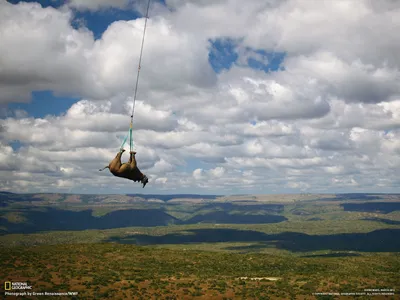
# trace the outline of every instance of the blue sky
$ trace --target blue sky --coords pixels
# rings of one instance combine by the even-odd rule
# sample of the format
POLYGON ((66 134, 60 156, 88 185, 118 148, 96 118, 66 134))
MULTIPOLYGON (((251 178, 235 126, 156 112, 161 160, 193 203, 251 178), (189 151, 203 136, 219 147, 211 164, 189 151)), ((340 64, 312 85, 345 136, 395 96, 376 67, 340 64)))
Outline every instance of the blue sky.
MULTIPOLYGON (((48 115, 53 115, 57 116, 62 114, 74 103, 80 100, 80 98, 74 97, 59 97, 54 95, 52 91, 33 91, 31 97, 32 101, 28 103, 11 103, 7 105, 10 110, 21 109, 26 111, 29 116, 36 118, 42 118, 48 115)), ((139 13, 132 11, 127 11, 114 8, 102 11, 92 12, 76 12, 75 17, 75 25, 80 20, 84 21, 85 26, 93 32, 96 39, 100 38, 109 25, 118 20, 132 20, 141 17, 139 13)), ((228 38, 219 38, 221 39, 209 40, 211 47, 209 54, 209 62, 215 72, 220 73, 225 70, 229 70, 238 60, 238 55, 236 49, 239 42, 228 38)), ((269 53, 261 49, 252 49, 248 47, 246 49, 262 55, 265 59, 266 63, 261 62, 251 58, 247 60, 248 67, 258 70, 262 70, 267 73, 279 70, 280 67, 285 57, 285 53, 269 53)), ((60 1, 43 1, 41 5, 45 7, 50 6, 58 8, 60 1)), ((21 1, 8 1, 15 4, 21 1)), ((26 2, 36 2, 34 1, 23 1, 26 2)))
MULTIPOLYGON (((39 118, 43 118, 49 115, 59 116, 63 114, 75 103, 81 99, 80 97, 57 96, 51 91, 33 91, 30 103, 12 103, 8 104, 8 109, 12 111, 18 109, 24 110, 28 113, 28 117, 39 118)), ((124 10, 113 8, 94 12, 90 11, 75 11, 75 16, 72 24, 75 28, 84 25, 93 32, 95 39, 100 39, 103 33, 109 25, 118 20, 132 20, 140 17, 140 14, 131 10, 124 10)), ((238 57, 237 51, 240 41, 227 38, 220 38, 213 40, 209 40, 212 47, 209 53, 209 62, 215 72, 218 74, 225 70, 229 70, 232 66, 236 64, 238 57)), ((262 50, 247 48, 246 49, 262 55, 268 63, 263 63, 250 58, 248 61, 248 67, 267 72, 277 71, 279 68, 284 58, 284 53, 268 53, 262 50)), ((192 158, 187 160, 185 166, 179 166, 175 171, 183 171, 190 172, 198 168, 206 169, 210 166, 198 159, 192 158)), ((41 1, 43 7, 51 6, 56 8, 60 7, 63 1, 41 1)), ((17 151, 22 145, 18 140, 10 142, 10 145, 17 151)), ((193 189, 180 189, 179 193, 193 192, 193 189)), ((240 189, 233 188, 231 193, 240 193, 240 189)), ((73 188, 68 192, 80 192, 73 188)), ((89 190, 88 193, 94 192, 98 192, 98 190, 89 190)), ((8 1, 15 4, 22 1, 8 1)), ((196 192, 204 193, 203 189, 196 192)), ((151 185, 146 188, 151 191, 151 185)), ((34 1, 23 1, 26 2, 36 2, 34 1)), ((250 122, 254 125, 255 121, 250 122)), ((164 4, 164 1, 159 2, 164 4)))
MULTIPOLYGON (((77 102, 81 98, 71 97, 58 97, 54 95, 52 91, 32 91, 32 101, 29 103, 12 103, 8 105, 9 110, 22 109, 28 112, 29 116, 36 118, 42 118, 49 114, 52 115, 59 115, 65 112, 73 103, 77 102)), ((132 20, 141 16, 139 13, 131 10, 124 10, 116 8, 109 8, 105 10, 95 11, 74 11, 74 19, 71 24, 76 28, 83 25, 93 32, 95 39, 99 39, 110 24, 119 20, 132 20)), ((48 0, 39 2, 43 7, 50 7, 59 8, 66 1, 58 0, 48 0)), ((11 3, 17 4, 21 2, 38 2, 34 0, 25 1, 15 0, 6 0, 11 3)))
POLYGON ((130 10, 124 10, 113 8, 105 11, 89 12, 79 12, 79 11, 75 13, 75 22, 73 23, 75 27, 79 27, 81 19, 84 25, 92 31, 95 39, 99 39, 103 33, 109 25, 116 21, 120 21, 133 20, 141 16, 140 14, 134 11, 130 10))
MULTIPOLYGON (((350 22, 360 2, 353 2, 348 10, 332 1, 323 6, 287 1, 281 3, 282 8, 265 7, 258 1, 249 1, 245 10, 238 12, 239 0, 212 3, 171 1, 169 9, 160 9, 164 2, 158 1, 148 41, 144 48, 146 70, 139 84, 139 94, 150 97, 137 107, 143 124, 134 134, 135 144, 149 152, 138 158, 158 182, 147 186, 142 192, 155 193, 174 186, 171 192, 204 193, 203 181, 209 193, 220 193, 222 185, 235 194, 251 191, 259 193, 300 192, 358 192, 370 187, 379 187, 377 191, 393 191, 398 181, 398 105, 397 50, 400 43, 396 38, 398 30, 381 15, 364 6, 377 18, 375 31, 392 33, 393 38, 388 40, 364 30, 368 25, 364 19, 350 22), (353 44, 351 34, 339 40, 326 38, 339 31, 357 33, 363 45, 353 44), (186 176, 190 182, 191 187, 178 186, 186 176), (343 21, 338 23, 321 21, 327 18, 343 21), (300 10, 304 12, 295 18, 288 17, 300 10), (384 82, 375 74, 386 74, 384 82), (310 35, 310 27, 320 29, 310 35), (384 48, 376 52, 376 43, 384 48), (172 174, 167 184, 162 180, 172 174), (283 52, 274 52, 274 45, 283 52), (376 170, 380 170, 376 181, 376 170)), ((96 9, 100 2, 85 0, 92 10, 78 10, 67 4, 74 16, 70 25, 61 12, 34 8, 28 15, 18 6, 0 3, 8 12, 2 15, 1 26, 10 26, 9 18, 25 25, 11 29, 30 38, 17 40, 14 36, 0 32, 2 57, 7 57, 0 72, 0 85, 1 125, 8 130, 1 131, 0 173, 15 167, 13 189, 30 187, 25 165, 10 164, 18 157, 28 158, 33 177, 39 183, 49 183, 47 191, 56 191, 59 187, 74 192, 105 192, 122 190, 119 185, 109 187, 108 176, 82 172, 76 154, 99 149, 88 157, 87 168, 95 168, 107 160, 110 142, 118 149, 122 141, 115 131, 123 126, 118 117, 125 99, 122 95, 131 93, 136 76, 136 59, 140 45, 139 34, 131 36, 131 29, 139 30, 142 23, 120 24, 109 29, 113 21, 138 19, 141 14, 131 9, 108 8, 96 9), (89 176, 106 183, 103 189, 90 185, 89 176), (97 42, 83 32, 73 32, 80 26, 88 27, 97 42), (98 113, 108 104, 100 99, 115 101, 105 114, 98 113), (32 96, 28 103, 22 103, 27 92, 32 96), (64 116, 74 103, 79 103, 70 114, 64 116), (58 93, 68 90, 78 97, 58 93), (87 191, 78 184, 86 181, 87 191), (31 48, 28 56, 21 51, 31 48), (108 28, 110 35, 101 37, 108 28), (48 116, 61 116, 41 121, 48 116), (13 152, 3 145, 12 146, 13 152), (62 155, 64 149, 72 151, 62 155)), ((41 1, 42 6, 59 8, 65 1, 41 1)), ((126 115, 126 132, 129 126, 129 115, 126 115)), ((12 0, 8 3, 34 2, 12 0)), ((109 2, 115 6, 122 2, 109 2)), ((0 179, 0 188, 5 185, 0 179)))
MULTIPOLYGON (((8 109, 12 111, 18 109, 26 111, 29 117, 38 118, 43 118, 49 115, 59 116, 63 114, 75 103, 82 99, 78 97, 57 96, 51 91, 33 91, 31 95, 31 101, 28 103, 8 103, 8 109)), ((110 24, 119 20, 133 20, 141 16, 138 12, 113 8, 93 12, 91 11, 75 11, 75 17, 72 24, 76 27, 83 24, 93 32, 95 39, 99 39, 110 24)), ((238 57, 237 51, 240 41, 227 38, 217 38, 219 39, 209 40, 211 47, 209 54, 209 62, 215 72, 218 74, 225 70, 228 70, 237 63, 238 57)), ((285 53, 269 53, 261 49, 253 49, 246 46, 246 50, 261 54, 266 62, 261 62, 252 58, 247 59, 248 67, 258 70, 262 70, 267 73, 279 70, 285 56, 285 53)), ((186 166, 179 167, 178 170, 192 170, 198 168, 205 167, 204 163, 197 159, 189 159, 186 166)), ((43 7, 52 7, 57 8, 61 6, 62 1, 41 1, 43 7)), ((17 151, 20 147, 22 143, 15 141, 9 144, 17 151)), ((13 0, 8 2, 15 4, 21 1, 13 0)), ((255 125, 256 121, 251 121, 251 124, 255 125)), ((22 1, 23 2, 37 2, 35 1, 22 1)), ((164 4, 164 1, 159 2, 164 4)))
MULTIPOLYGON (((48 115, 53 115, 57 116, 65 112, 75 103, 81 99, 77 97, 57 96, 51 91, 32 91, 31 100, 29 103, 12 103, 8 104, 8 109, 12 110, 19 109, 25 110, 29 116, 36 118, 42 118, 48 115)), ((235 51, 236 42, 230 40, 222 42, 220 39, 214 41, 210 41, 212 48, 209 55, 209 63, 217 74, 224 70, 228 70, 236 63, 238 56, 235 51)), ((267 53, 262 50, 250 50, 262 54, 269 63, 264 64, 250 58, 248 61, 248 67, 258 70, 262 70, 267 73, 279 70, 285 56, 283 53, 267 53)), ((111 18, 107 18, 105 19, 101 16, 97 18, 96 14, 92 14, 92 23, 95 24, 93 28, 89 27, 93 31, 100 35, 104 32, 108 25, 115 21, 111 18)))

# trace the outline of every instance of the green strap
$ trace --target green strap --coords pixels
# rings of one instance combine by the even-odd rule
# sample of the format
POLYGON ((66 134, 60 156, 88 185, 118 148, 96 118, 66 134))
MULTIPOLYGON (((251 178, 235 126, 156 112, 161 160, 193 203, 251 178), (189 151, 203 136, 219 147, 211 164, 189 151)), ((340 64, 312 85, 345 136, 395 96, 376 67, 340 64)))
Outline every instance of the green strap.
MULTIPOLYGON (((123 148, 127 140, 129 133, 128 131, 128 133, 124 139, 122 144, 121 145, 120 149, 124 149, 123 148)), ((131 129, 130 130, 131 132, 131 129)))
POLYGON ((125 137, 121 145, 120 149, 123 149, 124 146, 127 141, 129 135, 130 141, 130 151, 133 151, 134 144, 132 136, 132 130, 130 127, 129 131, 125 137))
POLYGON ((124 146, 127 141, 129 135, 130 152, 131 151, 133 151, 134 144, 132 136, 132 128, 131 126, 121 145, 120 149, 123 149, 124 146))
POLYGON ((132 150, 133 146, 132 133, 132 126, 129 130, 130 138, 130 152, 134 151, 132 150))

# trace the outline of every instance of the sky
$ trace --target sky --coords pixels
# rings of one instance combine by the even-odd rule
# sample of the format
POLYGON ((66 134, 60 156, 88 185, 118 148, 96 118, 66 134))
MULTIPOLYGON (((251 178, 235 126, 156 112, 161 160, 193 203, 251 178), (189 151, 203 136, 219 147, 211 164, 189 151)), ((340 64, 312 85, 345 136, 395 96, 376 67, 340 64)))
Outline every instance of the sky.
MULTIPOLYGON (((129 128, 147 0, 0 1, 0 190, 20 193, 53 192, 70 193, 253 194, 304 193, 400 193, 400 16, 400 2, 387 0, 246 0, 193 0, 152 0, 147 25, 133 125, 133 135, 138 166, 150 179, 144 190, 140 184, 113 176, 108 170, 98 172, 114 158, 129 128)), ((124 161, 128 160, 129 147, 125 147, 124 161)))

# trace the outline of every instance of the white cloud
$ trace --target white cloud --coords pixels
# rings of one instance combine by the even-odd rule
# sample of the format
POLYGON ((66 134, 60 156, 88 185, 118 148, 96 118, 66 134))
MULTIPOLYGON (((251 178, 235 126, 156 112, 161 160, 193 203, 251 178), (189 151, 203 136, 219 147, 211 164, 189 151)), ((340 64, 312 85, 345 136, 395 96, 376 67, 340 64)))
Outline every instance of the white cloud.
POLYGON ((345 178, 333 178, 332 180, 333 184, 337 184, 341 186, 358 186, 358 184, 356 180, 353 179, 355 178, 349 177, 345 178))
POLYGON ((292 189, 301 189, 299 190, 304 191, 311 187, 310 186, 308 183, 302 182, 293 182, 289 181, 286 186, 292 189))
POLYGON ((0 146, 0 170, 3 171, 15 171, 15 170, 33 173, 56 173, 59 171, 56 165, 52 163, 45 160, 46 159, 42 160, 37 157, 31 156, 30 155, 24 156, 23 153, 15 153, 11 147, 1 143, 0 146))
POLYGON ((164 185, 168 182, 168 178, 164 177, 159 177, 161 178, 157 178, 155 181, 156 184, 160 184, 164 185))
POLYGON ((93 34, 86 29, 74 30, 70 24, 72 16, 71 12, 67 10, 57 10, 50 7, 44 9, 37 3, 28 3, 22 2, 16 5, 11 4, 3 0, 0 3, 0 37, 1 41, 0 48, 0 103, 12 101, 27 101, 30 97, 31 90, 54 90, 61 93, 81 94, 85 85, 93 85, 90 75, 82 70, 89 70, 86 50, 93 45, 93 34))
MULTIPOLYGON (((161 18, 148 20, 148 30, 146 34, 140 79, 140 86, 141 90, 151 89, 172 92, 178 90, 186 90, 188 86, 208 87, 214 84, 216 77, 208 62, 207 42, 197 39, 188 33, 179 32, 168 20, 161 18)), ((118 21, 110 25, 100 40, 95 43, 92 54, 92 59, 95 67, 93 71, 96 75, 96 80, 101 83, 103 89, 109 94, 113 95, 122 91, 133 93, 133 84, 136 79, 140 47, 143 31, 144 19, 137 19, 133 21, 118 21)), ((139 98, 146 94, 139 91, 139 98)))
MULTIPOLYGON (((132 94, 137 71, 140 47, 143 32, 144 18, 128 21, 119 21, 112 23, 104 33, 101 39, 94 41, 93 34, 84 27, 76 30, 71 26, 72 12, 65 7, 59 10, 49 7, 44 9, 37 3, 21 3, 14 5, 2 0, 0 4, 0 37, 2 41, 0 48, 0 102, 21 101, 29 101, 30 92, 36 90, 52 90, 56 93, 75 95, 96 99, 103 99, 117 96, 121 94, 132 94), (29 49, 28 55, 23 49, 29 49)), ((142 64, 141 79, 141 90, 147 90, 150 85, 152 90, 171 91, 185 91, 192 86, 207 87, 215 83, 216 77, 208 62, 208 43, 187 33, 177 32, 176 28, 165 18, 157 18, 148 20, 148 30, 142 64)), ((138 96, 141 100, 147 95, 139 90, 138 96)))
POLYGON ((225 169, 222 167, 217 167, 215 168, 210 170, 210 174, 214 177, 215 177, 219 178, 223 176, 225 172, 225 169))
POLYGON ((57 180, 57 184, 56 182, 57 187, 62 188, 72 188, 74 186, 74 182, 71 180, 64 180, 61 179, 57 180))
MULTIPOLYGON (((399 87, 400 61, 399 50, 400 7, 384 0, 379 7, 370 1, 248 1, 245 6, 237 0, 201 1, 168 0, 168 10, 155 5, 148 23, 133 129, 138 165, 151 179, 146 189, 154 191, 162 190, 235 193, 240 192, 281 192, 286 189, 317 192, 365 190, 398 191, 400 163, 400 92, 399 87), (238 64, 218 75, 214 73, 208 61, 210 46, 209 39, 230 38, 237 41, 238 64), (258 48, 268 52, 275 50, 285 52, 284 69, 270 73, 250 69, 246 64, 248 58, 262 60, 258 48)), ((0 0, 0 103, 28 101, 31 91, 46 90, 82 97, 62 115, 34 118, 20 110, 4 110, 0 124, 0 189, 19 191, 109 191, 112 187, 119 191, 132 191, 132 183, 97 170, 107 164, 115 155, 128 129, 144 19, 113 22, 97 41, 86 27, 76 30, 71 26, 72 12, 69 8, 91 11, 108 8, 144 8, 128 1, 92 1, 74 0, 58 10, 31 3, 11 4, 0 0), (9 144, 18 140, 22 146, 14 151, 9 144)), ((122 160, 129 159, 126 152, 122 160)))
POLYGON ((111 8, 116 8, 123 9, 127 7, 131 1, 129 0, 111 0, 113 1, 107 0, 68 0, 67 3, 68 6, 74 8, 78 10, 86 10, 95 11, 100 9, 111 8))
POLYGON ((196 180, 200 180, 203 179, 203 170, 201 169, 197 169, 195 170, 194 170, 192 174, 193 176, 196 180))
POLYGON ((175 166, 168 162, 163 159, 158 160, 150 170, 149 168, 149 172, 153 172, 157 174, 162 174, 175 169, 175 166))
POLYGON ((338 57, 330 52, 317 52, 313 56, 303 57, 304 56, 290 58, 285 62, 285 66, 293 73, 317 79, 320 87, 323 92, 340 98, 350 102, 378 103, 393 100, 400 96, 400 88, 397 83, 400 78, 400 72, 398 67, 378 66, 362 63, 359 58, 349 63, 339 59, 338 57))

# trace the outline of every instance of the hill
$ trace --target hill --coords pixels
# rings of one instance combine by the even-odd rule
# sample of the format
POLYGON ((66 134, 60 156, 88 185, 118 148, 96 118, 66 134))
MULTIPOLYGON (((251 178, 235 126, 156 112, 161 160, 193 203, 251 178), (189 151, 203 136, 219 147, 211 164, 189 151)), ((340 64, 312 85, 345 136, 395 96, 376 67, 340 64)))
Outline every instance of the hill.
POLYGON ((394 297, 399 289, 398 278, 400 243, 400 195, 379 194, 301 195, 155 195, 15 194, 2 192, 0 216, 0 254, 2 258, 0 269, 3 278, 10 281, 29 282, 37 292, 78 292, 79 298, 101 298, 108 297, 121 299, 132 296, 145 299, 168 297, 173 298, 225 299, 236 297, 248 299, 332 299, 333 295, 318 296, 314 293, 334 293, 342 296, 346 293, 359 293, 366 299, 372 299, 366 290, 379 289, 380 293, 387 292, 394 297))

